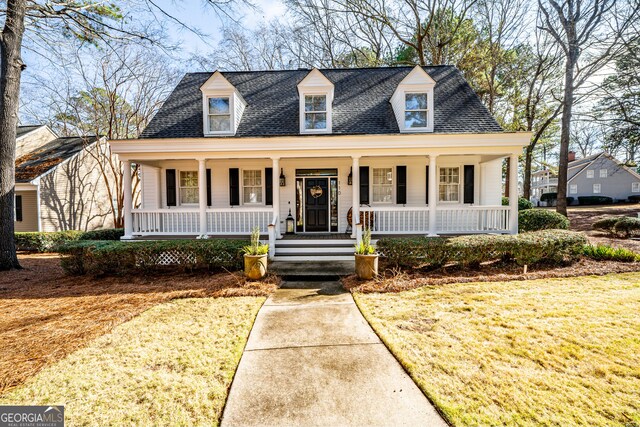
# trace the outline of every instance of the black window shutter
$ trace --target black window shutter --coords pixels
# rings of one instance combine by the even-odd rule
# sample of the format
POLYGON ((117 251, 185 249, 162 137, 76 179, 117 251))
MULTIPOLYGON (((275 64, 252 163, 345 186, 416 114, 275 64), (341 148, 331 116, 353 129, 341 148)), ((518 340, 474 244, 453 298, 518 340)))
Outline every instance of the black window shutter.
POLYGON ((407 166, 396 166, 396 204, 407 204, 407 193, 406 189, 407 183, 407 166))
POLYGON ((468 203, 470 204, 474 203, 474 165, 464 165, 464 203, 468 203))
POLYGON ((239 185, 239 168, 229 168, 229 180, 230 202, 230 206, 236 206, 240 204, 239 185))
POLYGON ((273 205, 273 168, 265 168, 265 194, 266 192, 265 198, 266 200, 265 205, 273 205))
POLYGON ((176 206, 176 169, 166 169, 166 202, 167 206, 176 206))
POLYGON ((15 198, 15 211, 16 221, 23 221, 22 197, 21 195, 20 195, 16 195, 15 198))
POLYGON ((207 198, 207 205, 208 207, 212 206, 212 190, 211 183, 212 185, 211 176, 211 169, 207 168, 206 171, 206 178, 207 198))
POLYGON ((360 166, 359 176, 360 180, 360 204, 369 204, 369 166, 360 166))
POLYGON ((424 203, 428 204, 429 202, 429 165, 427 165, 426 168, 426 193, 425 191, 426 198, 426 202, 424 203))

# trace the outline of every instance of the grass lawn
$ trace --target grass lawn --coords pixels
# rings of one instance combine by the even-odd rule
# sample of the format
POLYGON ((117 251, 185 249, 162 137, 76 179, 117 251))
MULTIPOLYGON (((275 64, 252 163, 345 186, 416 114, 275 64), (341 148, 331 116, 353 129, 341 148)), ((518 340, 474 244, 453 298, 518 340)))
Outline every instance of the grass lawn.
POLYGON ((13 389, 0 398, 0 404, 64 404, 67 425, 218 425, 230 384, 255 317, 265 297, 231 297, 227 298, 200 298, 180 299, 156 305, 133 319, 116 327, 109 333, 98 338, 59 362, 44 369, 21 386, 13 389))
POLYGON ((179 298, 201 298, 225 296, 267 296, 277 288, 277 280, 254 282, 246 281, 242 275, 227 273, 210 274, 204 273, 192 274, 166 273, 155 275, 145 275, 96 278, 89 276, 67 276, 60 267, 58 255, 53 254, 20 255, 20 261, 24 269, 0 273, 0 395, 23 383, 44 368, 53 364, 112 330, 116 326, 129 320, 155 305, 179 298))
POLYGON ((429 286, 398 293, 374 294, 355 293, 356 302, 369 322, 427 395, 454 426, 489 425, 545 425, 640 426, 640 272, 616 275, 504 282, 453 284, 429 286))

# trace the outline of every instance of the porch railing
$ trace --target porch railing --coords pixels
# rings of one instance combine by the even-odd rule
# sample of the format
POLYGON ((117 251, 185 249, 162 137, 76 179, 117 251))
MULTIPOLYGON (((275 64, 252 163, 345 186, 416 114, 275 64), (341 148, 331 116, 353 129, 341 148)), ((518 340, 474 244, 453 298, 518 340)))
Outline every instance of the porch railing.
POLYGON ((268 233, 268 227, 273 217, 273 210, 265 208, 228 208, 224 209, 207 209, 207 234, 212 235, 239 234, 250 234, 253 228, 258 226, 261 233, 268 233))
POLYGON ((426 234, 429 230, 429 212, 427 207, 403 207, 399 206, 379 207, 370 207, 360 207, 362 221, 364 226, 370 226, 373 234, 426 234))
POLYGON ((450 233, 454 234, 459 233, 488 233, 493 232, 502 233, 509 232, 509 206, 466 206, 462 207, 437 207, 437 233, 450 233))
POLYGON ((133 220, 133 234, 142 235, 163 235, 167 234, 184 235, 196 235, 200 234, 199 214, 198 210, 191 209, 187 210, 179 209, 162 209, 158 210, 133 210, 132 214, 133 220))
MULTIPOLYGON (((436 232, 441 234, 490 233, 504 233, 509 232, 509 206, 437 206, 436 211, 436 232)), ((377 206, 371 207, 360 207, 362 224, 370 226, 374 234, 425 234, 429 232, 429 206, 413 207, 403 207, 397 206, 381 207, 377 206)))
MULTIPOLYGON (((139 209, 132 212, 133 234, 138 235, 200 235, 200 218, 198 209, 163 209, 153 210, 139 209)), ((269 224, 272 218, 273 210, 269 209, 225 208, 227 209, 207 209, 207 235, 243 234, 248 235, 254 226, 259 226, 262 233, 267 233, 269 224)))

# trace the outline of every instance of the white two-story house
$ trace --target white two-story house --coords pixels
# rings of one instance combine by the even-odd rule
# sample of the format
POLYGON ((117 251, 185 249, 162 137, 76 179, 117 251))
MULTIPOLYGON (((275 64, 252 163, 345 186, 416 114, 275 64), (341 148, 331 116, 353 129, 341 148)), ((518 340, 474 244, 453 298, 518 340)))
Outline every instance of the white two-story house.
MULTIPOLYGON (((328 235, 356 238, 355 222, 371 228, 374 235, 424 234, 517 233, 517 204, 515 198, 509 206, 501 206, 502 162, 507 157, 515 164, 531 134, 505 132, 492 117, 460 73, 452 66, 412 67, 196 73, 185 76, 138 139, 112 141, 112 149, 124 162, 141 164, 142 205, 133 210, 129 191, 125 201, 125 238, 180 235, 196 237, 246 235, 257 225, 266 234, 271 226, 272 241, 292 233, 305 236, 328 235)), ((517 194, 517 167, 511 167, 511 194, 517 194)))

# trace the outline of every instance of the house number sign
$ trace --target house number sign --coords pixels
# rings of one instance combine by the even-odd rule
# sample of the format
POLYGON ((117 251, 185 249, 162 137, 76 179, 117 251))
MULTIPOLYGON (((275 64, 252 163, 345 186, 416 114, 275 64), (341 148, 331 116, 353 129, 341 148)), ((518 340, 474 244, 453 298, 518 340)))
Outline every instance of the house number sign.
POLYGON ((314 198, 319 198, 321 195, 322 197, 323 192, 322 188, 319 186, 314 186, 310 188, 310 195, 314 198))

